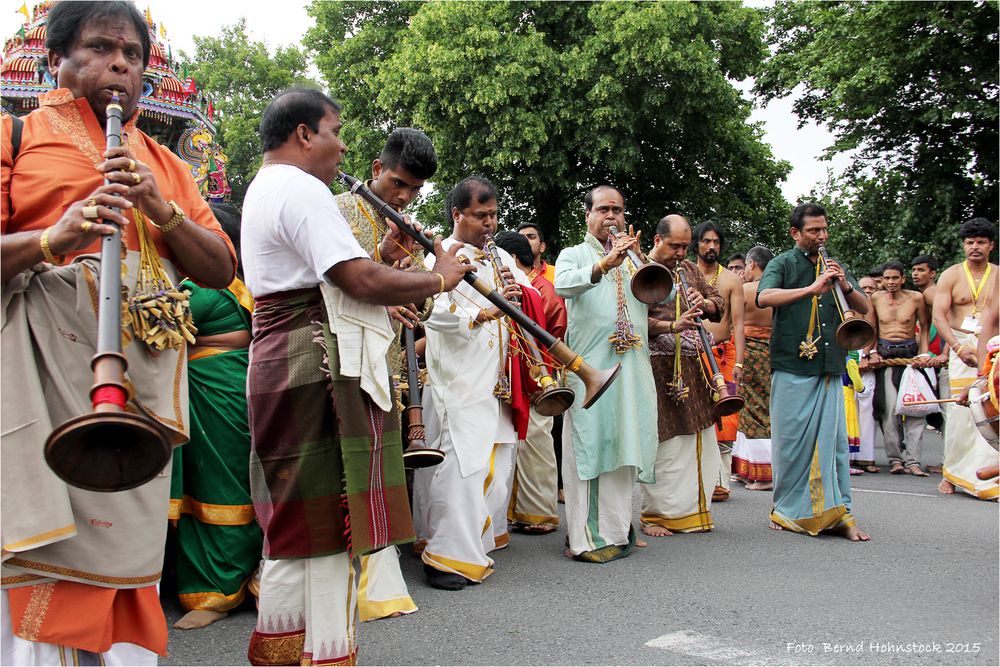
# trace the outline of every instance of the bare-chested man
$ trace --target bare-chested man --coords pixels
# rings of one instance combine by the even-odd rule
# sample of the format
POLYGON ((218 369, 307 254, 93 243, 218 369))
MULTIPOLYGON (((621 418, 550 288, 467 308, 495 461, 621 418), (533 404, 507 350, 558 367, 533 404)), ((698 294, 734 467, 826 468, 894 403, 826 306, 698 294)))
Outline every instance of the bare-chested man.
POLYGON ((746 256, 742 253, 734 253, 726 260, 726 268, 738 276, 742 280, 745 282, 744 272, 746 268, 746 256))
MULTIPOLYGON (((939 280, 933 306, 933 320, 945 344, 950 350, 948 368, 951 393, 956 398, 976 379, 978 338, 982 311, 997 289, 997 265, 990 263, 989 256, 995 245, 996 225, 982 218, 974 218, 962 224, 959 232, 966 260, 945 270, 939 280)), ((944 478, 938 488, 943 494, 953 494, 956 486, 980 499, 996 499, 998 495, 998 479, 979 480, 976 476, 976 469, 993 463, 995 452, 979 433, 969 408, 960 405, 946 404, 947 429, 945 433, 944 478)))
MULTIPOLYGON (((883 267, 883 291, 875 292, 871 297, 873 307, 867 317, 876 328, 876 340, 868 347, 868 361, 877 368, 879 361, 896 358, 911 358, 927 353, 929 322, 929 314, 921 292, 903 289, 905 266, 897 261, 889 261, 883 267)), ((922 438, 926 423, 922 417, 896 416, 895 411, 898 389, 905 366, 885 366, 877 371, 876 409, 885 442, 885 447, 892 474, 908 473, 920 477, 929 476, 921 467, 922 438)))
POLYGON ((745 260, 743 293, 744 305, 745 368, 742 377, 742 392, 746 401, 744 409, 739 413, 737 437, 733 450, 733 473, 745 481, 747 490, 772 490, 771 441, 769 408, 770 396, 770 344, 773 308, 756 306, 755 299, 758 282, 767 264, 774 256, 770 250, 762 246, 757 246, 748 251, 745 260))
MULTIPOLYGON (((719 323, 706 322, 706 328, 713 336, 715 343, 713 351, 726 382, 732 384, 731 389, 737 391, 743 370, 744 354, 744 341, 743 324, 744 300, 741 279, 719 263, 719 258, 725 247, 725 239, 721 227, 713 222, 704 222, 694 230, 690 250, 696 254, 698 267, 709 286, 717 289, 724 301, 724 311, 719 323)), ((728 499, 730 478, 732 471, 732 450, 736 437, 738 421, 738 414, 722 417, 722 427, 717 429, 717 437, 722 459, 718 482, 713 493, 713 501, 720 502, 728 499)))

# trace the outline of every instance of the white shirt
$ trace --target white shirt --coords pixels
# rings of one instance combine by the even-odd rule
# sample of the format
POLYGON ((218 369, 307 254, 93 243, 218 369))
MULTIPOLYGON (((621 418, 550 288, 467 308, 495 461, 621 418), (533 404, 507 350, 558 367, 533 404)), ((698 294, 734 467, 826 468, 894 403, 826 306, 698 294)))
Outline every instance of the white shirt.
POLYGON ((358 243, 327 185, 295 166, 279 164, 262 168, 252 181, 245 196, 241 233, 241 251, 245 283, 255 298, 275 292, 314 287, 326 281, 325 272, 340 262, 369 256, 358 243))

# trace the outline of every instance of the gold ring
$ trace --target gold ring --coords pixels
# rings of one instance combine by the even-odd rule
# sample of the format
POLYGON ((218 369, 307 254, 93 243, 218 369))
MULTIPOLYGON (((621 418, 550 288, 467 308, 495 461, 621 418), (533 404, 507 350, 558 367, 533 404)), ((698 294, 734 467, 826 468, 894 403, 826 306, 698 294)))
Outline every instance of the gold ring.
POLYGON ((98 210, 98 206, 85 206, 82 211, 83 217, 87 220, 95 220, 99 219, 98 210))
POLYGON ((138 173, 134 172, 130 172, 132 175, 134 182, 135 186, 136 185, 140 184, 142 180, 142 176, 138 173))
POLYGON ((129 165, 126 171, 131 172, 135 172, 136 168, 136 161, 133 159, 129 159, 129 165))
POLYGON ((92 222, 88 221, 83 222, 81 225, 81 230, 85 233, 89 232, 90 229, 92 225, 92 222))
POLYGON ((96 199, 95 197, 91 197, 87 200, 86 205, 89 206, 95 207, 97 204, 96 199))

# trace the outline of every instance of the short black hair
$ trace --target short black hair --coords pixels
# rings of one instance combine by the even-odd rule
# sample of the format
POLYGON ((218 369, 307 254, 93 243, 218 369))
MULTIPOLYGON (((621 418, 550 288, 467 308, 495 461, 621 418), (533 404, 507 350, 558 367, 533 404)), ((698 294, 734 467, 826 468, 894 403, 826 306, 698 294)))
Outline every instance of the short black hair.
POLYGON ((592 209, 594 193, 603 189, 610 189, 615 191, 622 197, 623 209, 626 204, 626 198, 623 192, 615 186, 608 184, 602 184, 594 187, 586 194, 584 200, 585 208, 588 212, 592 209))
POLYGON ((905 267, 903 263, 896 260, 892 260, 885 263, 882 267, 882 271, 883 275, 886 270, 893 270, 897 271, 901 276, 905 276, 905 267))
POLYGON ((390 169, 394 169, 401 165, 405 169, 417 178, 425 180, 431 178, 437 170, 437 155, 433 144, 428 136, 423 132, 414 128, 402 127, 394 130, 389 136, 379 158, 383 166, 390 169))
POLYGON ((544 234, 542 230, 536 223, 530 222, 526 222, 518 225, 516 229, 519 232, 524 229, 534 229, 536 232, 539 240, 543 243, 545 242, 544 234))
POLYGON ((498 247, 503 249, 515 257, 523 265, 529 267, 533 265, 534 259, 530 244, 527 238, 516 232, 508 231, 503 231, 496 234, 494 239, 498 247))
POLYGON ((740 260, 746 262, 746 256, 742 253, 737 252, 729 256, 726 262, 727 265, 736 260, 740 260))
POLYGON ((239 209, 232 205, 227 203, 214 203, 208 203, 211 211, 225 233, 226 233, 235 248, 238 265, 238 272, 242 277, 241 245, 240 243, 241 237, 241 213, 239 209))
POLYGON ((746 259, 748 262, 752 262, 761 269, 765 269, 767 265, 774 257, 774 252, 763 246, 755 246, 748 251, 746 255, 746 259))
POLYGON ((456 184, 446 198, 446 218, 451 220, 451 209, 456 208, 463 210, 472 205, 474 197, 476 203, 485 203, 492 199, 497 200, 497 192, 494 186, 487 178, 477 175, 472 175, 463 179, 456 184))
POLYGON ((142 15, 131 1, 113 1, 91 0, 89 1, 64 1, 55 3, 47 15, 45 48, 62 56, 68 56, 71 49, 84 25, 91 20, 118 17, 129 19, 138 32, 143 52, 143 69, 149 65, 151 45, 148 26, 142 15))
POLYGON ((268 105, 263 112, 259 128, 263 152, 274 150, 285 144, 297 127, 301 124, 305 124, 314 132, 318 132, 320 120, 326 115, 328 109, 338 114, 342 108, 339 104, 319 90, 303 87, 292 87, 278 94, 268 105))
POLYGON ((911 268, 921 264, 927 264, 929 269, 936 272, 939 268, 939 262, 936 257, 929 255, 919 255, 912 259, 910 264, 911 268))
POLYGON ((805 202, 794 207, 790 217, 790 223, 791 227, 801 231, 804 225, 804 220, 806 216, 812 217, 827 216, 826 210, 821 206, 813 202, 805 202))
POLYGON ((991 241, 995 241, 997 236, 996 226, 985 218, 977 217, 964 222, 959 229, 959 236, 961 239, 972 238, 986 238, 991 241))
POLYGON ((692 233, 692 238, 689 247, 689 252, 696 253, 699 242, 705 234, 711 231, 718 235, 720 242, 720 248, 719 252, 720 256, 726 245, 726 241, 725 236, 720 225, 712 221, 706 221, 697 226, 692 233))
POLYGON ((873 267, 868 271, 867 276, 874 278, 881 278, 882 276, 883 265, 878 265, 873 267))

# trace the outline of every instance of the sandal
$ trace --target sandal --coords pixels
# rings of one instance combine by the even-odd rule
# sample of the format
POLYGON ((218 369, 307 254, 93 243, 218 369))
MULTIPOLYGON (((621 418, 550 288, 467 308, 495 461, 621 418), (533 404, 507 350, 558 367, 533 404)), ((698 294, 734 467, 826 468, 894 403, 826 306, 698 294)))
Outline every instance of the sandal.
POLYGON ((902 463, 898 461, 894 461, 891 465, 889 470, 890 474, 902 474, 906 472, 902 463))
POLYGON ((929 477, 929 474, 923 470, 921 468, 918 464, 911 464, 908 466, 906 466, 906 472, 914 476, 923 477, 929 477))
POLYGON ((850 470, 850 475, 853 476, 857 476, 862 475, 864 474, 864 470, 857 468, 851 467, 850 470))
POLYGON ((862 467, 862 469, 866 472, 874 474, 876 473, 880 473, 880 468, 873 464, 862 467))

